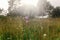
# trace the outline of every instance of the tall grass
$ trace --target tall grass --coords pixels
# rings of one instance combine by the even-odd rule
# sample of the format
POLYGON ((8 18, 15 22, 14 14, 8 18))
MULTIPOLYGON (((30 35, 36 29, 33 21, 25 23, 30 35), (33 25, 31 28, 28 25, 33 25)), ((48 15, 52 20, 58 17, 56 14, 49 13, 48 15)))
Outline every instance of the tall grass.
POLYGON ((26 23, 24 19, 20 17, 2 17, 4 18, 0 18, 0 40, 60 40, 60 18, 59 18, 51 19, 53 18, 47 19, 31 19, 30 18, 29 23, 26 23))

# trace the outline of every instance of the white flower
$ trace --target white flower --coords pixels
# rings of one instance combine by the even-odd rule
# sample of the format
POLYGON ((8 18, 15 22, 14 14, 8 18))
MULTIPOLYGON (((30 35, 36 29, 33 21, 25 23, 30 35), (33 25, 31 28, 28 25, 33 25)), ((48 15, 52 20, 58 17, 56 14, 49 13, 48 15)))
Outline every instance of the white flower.
POLYGON ((43 34, 44 37, 48 35, 47 34, 43 34))

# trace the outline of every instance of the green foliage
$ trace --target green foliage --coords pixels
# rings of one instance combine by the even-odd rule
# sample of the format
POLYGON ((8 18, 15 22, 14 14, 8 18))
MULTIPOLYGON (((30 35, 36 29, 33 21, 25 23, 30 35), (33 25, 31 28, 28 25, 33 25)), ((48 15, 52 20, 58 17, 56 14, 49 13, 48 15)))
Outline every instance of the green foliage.
POLYGON ((55 7, 51 13, 51 17, 56 18, 56 17, 60 17, 60 7, 56 7, 56 9, 55 7))
POLYGON ((1 38, 3 39, 1 40, 17 40, 17 38, 14 34, 10 34, 10 32, 5 32, 7 33, 3 33, 1 38))

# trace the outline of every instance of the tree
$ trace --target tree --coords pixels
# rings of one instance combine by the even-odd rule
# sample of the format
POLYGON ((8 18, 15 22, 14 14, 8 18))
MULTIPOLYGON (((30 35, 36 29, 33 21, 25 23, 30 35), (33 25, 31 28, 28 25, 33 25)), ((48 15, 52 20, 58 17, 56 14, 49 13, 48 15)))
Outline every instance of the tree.
POLYGON ((8 11, 10 12, 14 5, 15 0, 11 0, 7 3, 9 3, 9 6, 8 11))
POLYGON ((17 6, 19 6, 20 5, 20 0, 11 0, 9 1, 9 8, 8 8, 9 13, 7 14, 7 16, 16 16, 19 15, 18 12, 16 10, 17 9, 17 6), (18 5, 19 4, 19 5, 18 5))
POLYGON ((20 13, 19 13, 15 11, 12 11, 8 13, 7 16, 12 16, 13 17, 20 16, 20 13))
POLYGON ((47 14, 47 16, 48 14, 50 18, 51 16, 51 14, 54 8, 55 7, 51 5, 49 1, 48 3, 47 1, 45 9, 47 14))
POLYGON ((0 8, 0 13, 2 13, 3 9, 0 8))
POLYGON ((51 5, 50 2, 47 2, 46 5, 46 9, 45 7, 46 11, 46 12, 51 13, 54 8, 55 7, 51 5))
POLYGON ((55 7, 51 5, 50 2, 45 2, 43 6, 43 11, 39 13, 42 13, 38 15, 42 16, 41 15, 43 16, 48 15, 50 15, 50 14, 54 8, 55 7))
POLYGON ((60 7, 57 7, 53 9, 52 13, 50 13, 51 17, 56 18, 56 17, 60 17, 60 7))

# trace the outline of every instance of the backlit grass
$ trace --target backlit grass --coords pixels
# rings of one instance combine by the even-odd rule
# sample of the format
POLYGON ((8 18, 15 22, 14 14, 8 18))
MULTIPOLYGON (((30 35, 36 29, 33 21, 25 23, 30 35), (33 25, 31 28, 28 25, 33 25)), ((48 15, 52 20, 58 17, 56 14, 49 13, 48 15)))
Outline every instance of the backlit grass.
POLYGON ((0 18, 0 40, 60 40, 60 18, 54 18, 56 19, 51 18, 45 19, 31 19, 30 18, 29 23, 26 23, 24 19, 25 18, 17 17, 2 17, 4 18, 0 18))

